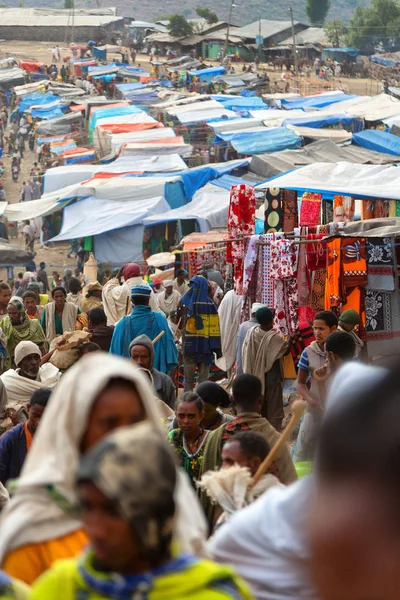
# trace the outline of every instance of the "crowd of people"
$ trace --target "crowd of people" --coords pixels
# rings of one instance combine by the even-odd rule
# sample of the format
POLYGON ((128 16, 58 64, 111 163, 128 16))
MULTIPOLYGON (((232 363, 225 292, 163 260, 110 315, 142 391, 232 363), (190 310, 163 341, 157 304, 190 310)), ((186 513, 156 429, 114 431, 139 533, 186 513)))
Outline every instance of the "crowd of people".
POLYGON ((357 334, 360 317, 354 310, 316 313, 297 366, 297 392, 307 407, 293 446, 280 443, 285 418, 283 388, 284 364, 292 343, 276 330, 274 308, 254 303, 250 319, 239 326, 241 307, 230 290, 225 293, 217 271, 211 268, 189 279, 185 270, 177 269, 173 279, 153 278, 151 283, 137 263, 126 264, 107 280, 89 282, 79 271, 51 278, 44 262, 38 270, 19 275, 12 290, 6 282, 0 283, 0 350, 2 361, 0 388, 0 598, 44 600, 94 598, 192 599, 345 600, 394 600, 397 590, 397 534, 394 511, 398 496, 397 475, 399 438, 396 368, 365 365, 363 344, 357 334), (229 380, 210 381, 211 368, 223 356, 229 380), (275 454, 266 471, 262 466, 273 448, 275 454))

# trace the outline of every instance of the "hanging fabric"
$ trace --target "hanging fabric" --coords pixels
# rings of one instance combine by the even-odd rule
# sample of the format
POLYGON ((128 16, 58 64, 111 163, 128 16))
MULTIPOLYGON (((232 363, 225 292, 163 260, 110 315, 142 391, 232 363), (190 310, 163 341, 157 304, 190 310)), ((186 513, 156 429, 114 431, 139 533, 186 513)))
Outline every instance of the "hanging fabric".
POLYGON ((281 195, 282 200, 283 220, 283 232, 292 232, 298 225, 298 209, 297 192, 292 190, 282 190, 281 195))
POLYGON ((270 277, 275 280, 275 291, 274 302, 275 314, 274 325, 284 336, 293 335, 298 332, 298 293, 296 275, 296 251, 293 242, 286 239, 278 239, 270 242, 270 277))
POLYGON ((354 287, 365 287, 367 283, 367 265, 366 254, 365 239, 361 238, 341 238, 341 247, 343 278, 343 283, 345 291, 354 287))
POLYGON ((383 291, 394 291, 395 276, 394 267, 395 262, 393 243, 393 238, 387 238, 368 238, 366 245, 367 251, 367 266, 368 278, 367 289, 383 291))
POLYGON ((333 205, 332 201, 328 200, 323 200, 322 203, 322 223, 324 224, 328 224, 332 222, 333 220, 333 205))
POLYGON ((333 222, 342 222, 346 223, 354 220, 355 206, 355 199, 349 196, 336 195, 334 196, 333 209, 333 222))
POLYGON ((300 213, 300 225, 309 226, 309 225, 314 226, 318 225, 320 221, 320 216, 322 199, 322 195, 320 194, 309 192, 304 192, 302 199, 300 213))
POLYGON ((362 220, 366 220, 374 218, 385 218, 389 216, 389 206, 390 202, 388 200, 374 199, 364 199, 362 202, 362 207, 361 216, 362 220))
MULTIPOLYGON (((233 239, 250 236, 254 234, 255 230, 255 192, 252 186, 245 184, 232 186, 230 194, 230 202, 228 218, 228 227, 229 237, 233 239)), ((227 262, 233 263, 234 275, 234 290, 237 295, 242 295, 243 291, 243 266, 245 251, 244 241, 239 240, 227 245, 227 262)))
POLYGON ((325 295, 325 307, 328 311, 333 308, 337 308, 342 302, 341 273, 341 238, 335 238, 327 242, 327 275, 325 295))
POLYGON ((280 232, 283 230, 283 216, 281 192, 280 188, 273 188, 273 187, 266 190, 265 199, 265 210, 264 231, 265 233, 280 232))

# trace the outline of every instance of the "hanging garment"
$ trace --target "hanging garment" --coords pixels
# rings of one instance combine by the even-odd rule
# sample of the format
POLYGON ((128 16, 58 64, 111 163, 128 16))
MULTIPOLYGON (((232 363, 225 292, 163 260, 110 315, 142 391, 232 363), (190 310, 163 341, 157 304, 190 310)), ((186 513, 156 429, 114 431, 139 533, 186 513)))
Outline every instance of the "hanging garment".
POLYGON ((358 287, 365 287, 367 283, 367 265, 365 239, 361 238, 341 238, 341 247, 344 291, 346 292, 349 288, 358 287))
POLYGON ((306 237, 307 244, 305 244, 306 252, 306 259, 307 269, 310 271, 315 271, 322 268, 325 269, 326 265, 326 242, 321 242, 322 238, 327 234, 324 233, 320 233, 316 234, 308 234, 306 237))
POLYGON ((270 277, 273 279, 278 280, 295 277, 296 272, 296 254, 294 248, 293 242, 287 239, 278 239, 270 241, 270 277))
POLYGON ((292 232, 298 225, 298 209, 297 192, 292 190, 282 190, 281 196, 282 200, 283 222, 283 232, 292 232))
POLYGON ((266 233, 279 232, 283 230, 283 214, 281 192, 280 188, 273 188, 273 187, 266 190, 265 201, 265 209, 264 232, 266 233))
POLYGON ((365 220, 375 218, 383 218, 389 216, 389 200, 364 199, 362 202, 362 210, 361 212, 362 220, 365 220))
MULTIPOLYGON (((230 201, 228 219, 228 232, 231 239, 248 237, 254 234, 255 230, 255 192, 252 186, 245 184, 232 186, 230 194, 230 201)), ((243 241, 237 241, 227 245, 227 262, 233 263, 234 271, 234 290, 236 294, 242 295, 243 289, 243 265, 245 253, 243 241)))
POLYGON ((355 199, 349 196, 336 195, 338 196, 334 196, 333 209, 333 222, 350 222, 354 220, 355 204, 355 199))
POLYGON ((320 221, 320 216, 321 208, 322 196, 323 195, 309 192, 304 192, 302 199, 300 213, 300 225, 305 226, 314 225, 318 225, 320 221))
POLYGON ((332 201, 328 200, 323 200, 322 203, 322 223, 324 224, 328 224, 332 222, 333 220, 333 205, 332 201))
POLYGON ((394 259, 393 238, 368 238, 366 243, 367 253, 367 266, 368 278, 367 289, 383 291, 394 291, 395 276, 394 267, 394 259))
MULTIPOLYGON (((299 247, 298 261, 297 274, 298 298, 299 302, 299 307, 308 307, 310 302, 309 301, 309 288, 310 284, 309 275, 306 262, 306 244, 300 244, 299 247)), ((305 236, 307 231, 307 227, 302 227, 300 233, 301 237, 305 236)))
POLYGON ((341 272, 341 238, 335 238, 327 241, 327 276, 325 292, 325 307, 328 311, 333 308, 337 308, 341 303, 343 298, 341 272))

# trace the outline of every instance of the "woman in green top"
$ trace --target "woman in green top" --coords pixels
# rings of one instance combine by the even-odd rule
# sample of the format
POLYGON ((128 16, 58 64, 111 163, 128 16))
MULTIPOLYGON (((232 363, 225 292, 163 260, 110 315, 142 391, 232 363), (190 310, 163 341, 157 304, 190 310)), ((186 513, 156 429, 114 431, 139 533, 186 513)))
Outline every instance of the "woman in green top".
POLYGON ((6 370, 15 368, 14 359, 15 347, 22 341, 30 341, 38 345, 42 352, 44 352, 45 336, 41 326, 37 319, 30 319, 26 313, 22 299, 18 297, 12 297, 7 308, 8 316, 4 317, 0 322, 0 326, 6 338, 6 357, 4 366, 6 370))
POLYGON ((79 308, 66 300, 67 296, 66 290, 60 286, 56 286, 52 291, 53 302, 47 305, 44 309, 41 322, 43 330, 46 334, 46 339, 50 342, 57 336, 69 331, 75 331, 77 316, 82 313, 79 308))
POLYGON ((30 600, 105 600, 109 599, 176 600, 252 600, 245 585, 234 573, 230 567, 182 553, 173 541, 175 522, 180 518, 176 509, 177 491, 181 485, 172 453, 169 449, 161 432, 149 420, 122 428, 107 436, 84 455, 77 473, 77 490, 81 517, 90 540, 90 547, 80 557, 57 562, 34 583, 30 600))
POLYGON ((195 481, 199 478, 206 440, 210 432, 202 428, 200 424, 204 416, 204 403, 201 397, 192 392, 185 392, 177 401, 175 408, 178 425, 179 428, 171 431, 168 435, 168 440, 174 447, 181 466, 188 475, 194 488, 196 489, 195 481))

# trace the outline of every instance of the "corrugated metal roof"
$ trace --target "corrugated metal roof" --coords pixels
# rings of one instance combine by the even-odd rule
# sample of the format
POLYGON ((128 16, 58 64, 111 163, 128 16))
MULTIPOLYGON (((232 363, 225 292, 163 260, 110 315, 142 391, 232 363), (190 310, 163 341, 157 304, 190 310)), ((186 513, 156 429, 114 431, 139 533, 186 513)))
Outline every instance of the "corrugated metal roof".
MULTIPOLYGON (((324 28, 311 27, 296 34, 296 42, 298 45, 313 44, 327 44, 328 40, 324 28)), ((292 45, 293 41, 292 35, 278 44, 279 46, 292 45)))
MULTIPOLYGON (((64 27, 71 25, 70 10, 65 10, 30 8, 0 8, 0 23, 2 27, 12 26, 33 27, 64 27)), ((123 22, 123 18, 111 13, 107 14, 94 14, 87 11, 82 11, 76 10, 74 17, 74 27, 87 26, 100 26, 109 24, 115 22, 123 22)))
MULTIPOLYGON (((268 38, 272 36, 287 30, 291 30, 291 21, 277 21, 267 20, 261 19, 261 34, 264 38, 268 38)), ((235 30, 235 35, 248 38, 255 39, 259 34, 260 25, 258 20, 254 22, 243 27, 236 31, 235 30)), ((296 21, 294 25, 301 25, 302 23, 296 21)))

